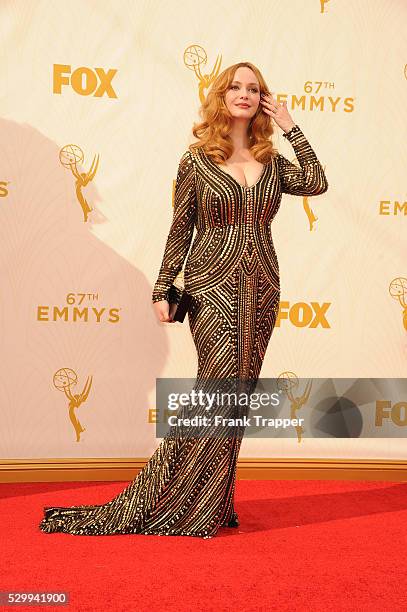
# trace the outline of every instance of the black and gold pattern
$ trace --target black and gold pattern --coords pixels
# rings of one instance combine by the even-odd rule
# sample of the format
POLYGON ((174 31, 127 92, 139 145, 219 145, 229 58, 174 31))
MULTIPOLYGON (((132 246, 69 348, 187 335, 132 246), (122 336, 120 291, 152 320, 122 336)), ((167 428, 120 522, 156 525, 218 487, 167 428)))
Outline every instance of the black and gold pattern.
MULTIPOLYGON (((280 206, 282 193, 313 196, 327 192, 328 184, 322 167, 301 129, 297 125, 284 135, 292 143, 299 165, 293 164, 280 154, 265 165, 257 181, 251 186, 243 185, 212 161, 202 149, 185 152, 180 160, 176 183, 173 218, 165 247, 163 260, 152 296, 153 302, 165 299, 175 278, 181 270, 191 244, 194 227, 196 235, 185 263, 184 277, 185 289, 193 296, 188 319, 198 358, 197 382, 215 378, 257 381, 278 313, 280 294, 279 268, 272 237, 271 224, 280 206)), ((233 503, 236 475, 236 467, 243 431, 231 437, 185 437, 175 426, 164 438, 146 465, 131 483, 115 498, 103 505, 46 508, 39 528, 48 533, 59 531, 80 535, 136 534, 185 535, 207 538, 214 536, 221 525, 236 526, 238 522, 233 503)))

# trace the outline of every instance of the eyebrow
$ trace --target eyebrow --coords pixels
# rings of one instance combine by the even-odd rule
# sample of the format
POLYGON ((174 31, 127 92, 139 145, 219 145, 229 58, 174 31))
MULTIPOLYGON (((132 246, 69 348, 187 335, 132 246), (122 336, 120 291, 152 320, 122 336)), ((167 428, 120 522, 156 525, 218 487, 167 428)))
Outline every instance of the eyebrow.
MULTIPOLYGON (((259 84, 254 82, 250 83, 247 84, 249 85, 254 85, 259 86, 259 84)), ((235 80, 233 81, 231 82, 234 83, 243 84, 240 82, 235 80)))

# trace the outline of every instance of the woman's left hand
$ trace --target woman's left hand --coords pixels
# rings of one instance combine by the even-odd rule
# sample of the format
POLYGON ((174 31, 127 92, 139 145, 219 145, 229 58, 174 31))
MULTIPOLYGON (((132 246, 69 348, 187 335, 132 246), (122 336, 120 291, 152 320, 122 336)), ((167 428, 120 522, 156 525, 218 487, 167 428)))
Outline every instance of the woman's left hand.
POLYGON ((287 109, 287 102, 285 101, 282 103, 278 104, 271 93, 269 94, 261 94, 260 104, 262 105, 263 111, 274 119, 277 124, 284 132, 288 132, 295 124, 287 109))

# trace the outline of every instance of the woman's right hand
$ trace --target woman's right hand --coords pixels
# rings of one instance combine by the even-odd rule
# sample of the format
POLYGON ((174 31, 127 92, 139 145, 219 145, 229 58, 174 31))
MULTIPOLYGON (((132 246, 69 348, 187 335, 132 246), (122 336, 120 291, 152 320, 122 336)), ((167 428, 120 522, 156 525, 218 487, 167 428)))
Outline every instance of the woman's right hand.
POLYGON ((155 311, 158 322, 174 323, 173 316, 177 306, 176 304, 171 304, 171 308, 167 300, 160 300, 153 303, 153 307, 155 311))

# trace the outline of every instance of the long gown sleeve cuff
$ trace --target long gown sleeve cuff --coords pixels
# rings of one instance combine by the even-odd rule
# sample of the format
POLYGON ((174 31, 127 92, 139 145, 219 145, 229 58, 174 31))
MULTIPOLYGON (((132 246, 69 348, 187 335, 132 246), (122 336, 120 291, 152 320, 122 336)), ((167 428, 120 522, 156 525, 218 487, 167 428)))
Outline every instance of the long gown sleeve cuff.
POLYGON ((296 124, 287 132, 283 133, 283 137, 289 140, 290 142, 298 133, 302 133, 302 131, 300 127, 296 124))
POLYGON ((158 302, 156 301, 167 300, 168 302, 169 287, 167 283, 161 283, 157 281, 154 286, 152 293, 152 302, 158 302))
POLYGON ((166 300, 171 304, 174 303, 179 304, 182 296, 182 290, 178 287, 173 284, 166 290, 153 290, 152 297, 152 301, 153 303, 157 301, 166 300))
POLYGON ((291 144, 295 152, 297 158, 301 165, 305 164, 314 165, 319 165, 319 161, 315 152, 300 127, 296 123, 288 132, 283 134, 283 135, 291 144))
POLYGON ((153 293, 152 296, 152 303, 163 300, 167 300, 168 293, 153 293))

